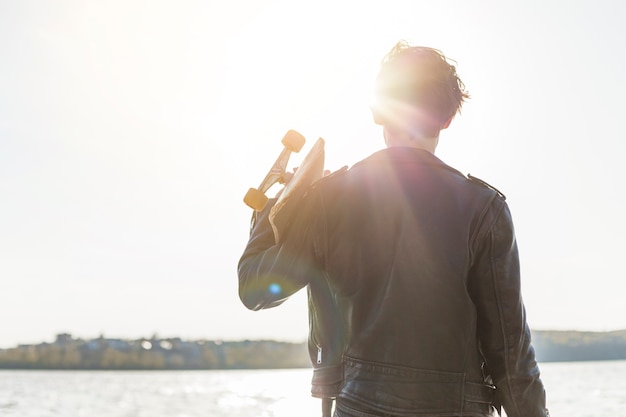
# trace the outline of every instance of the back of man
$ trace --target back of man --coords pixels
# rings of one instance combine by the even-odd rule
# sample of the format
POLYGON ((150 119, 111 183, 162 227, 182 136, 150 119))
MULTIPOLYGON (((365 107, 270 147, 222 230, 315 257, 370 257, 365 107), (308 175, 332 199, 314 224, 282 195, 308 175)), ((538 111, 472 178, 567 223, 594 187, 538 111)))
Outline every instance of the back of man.
MULTIPOLYGON (((518 312, 522 310, 520 294, 496 294, 495 280, 519 281, 519 276, 476 275, 478 260, 518 264, 515 241, 508 211, 503 196, 478 182, 471 181, 427 151, 405 147, 394 147, 379 152, 345 172, 324 180, 311 194, 308 204, 324 216, 307 221, 318 251, 317 259, 336 292, 347 323, 348 335, 344 355, 344 384, 337 401, 338 416, 365 413, 375 415, 490 415, 496 392, 484 368, 484 358, 479 346, 479 325, 501 320, 493 297, 513 297, 500 302, 509 306, 514 303, 518 312), (494 315, 486 319, 480 315, 494 315)), ((515 331, 491 342, 496 350, 501 349, 505 339, 511 336, 523 341, 519 355, 507 366, 523 364, 531 374, 538 374, 532 352, 527 351, 531 336, 526 329, 518 329, 521 316, 515 316, 512 323, 501 322, 500 332, 515 331)), ((541 383, 537 380, 537 389, 542 391, 541 383)), ((521 415, 543 415, 530 412, 521 415)), ((515 282, 501 285, 515 286, 515 282)))
POLYGON ((373 108, 374 121, 382 126, 387 147, 349 169, 320 180, 308 193, 283 242, 276 246, 266 218, 257 224, 239 264, 239 286, 241 299, 249 309, 272 308, 306 285, 310 288, 311 346, 318 348, 318 375, 329 376, 324 395, 337 396, 335 417, 406 416, 490 416, 497 405, 502 404, 509 417, 546 417, 545 394, 531 344, 521 295, 518 253, 511 216, 503 195, 483 182, 466 177, 434 157, 441 130, 447 128, 467 96, 454 68, 438 50, 399 43, 385 59, 375 85, 380 103, 373 108), (338 329, 344 333, 339 343, 331 343, 338 329), (333 308, 320 308, 321 300, 333 308))

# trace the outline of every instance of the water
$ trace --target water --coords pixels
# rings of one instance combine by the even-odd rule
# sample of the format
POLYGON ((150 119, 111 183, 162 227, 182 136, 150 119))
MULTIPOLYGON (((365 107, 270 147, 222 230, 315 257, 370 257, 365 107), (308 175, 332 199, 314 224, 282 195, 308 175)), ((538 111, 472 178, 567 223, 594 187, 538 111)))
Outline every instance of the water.
MULTIPOLYGON (((310 369, 293 370, 197 371, 96 371, 0 371, 0 416, 39 417, 221 417, 309 417, 320 417, 320 401, 309 396, 310 369)), ((626 417, 626 361, 604 362, 546 363, 541 365, 542 377, 548 393, 548 404, 552 417, 626 417)))

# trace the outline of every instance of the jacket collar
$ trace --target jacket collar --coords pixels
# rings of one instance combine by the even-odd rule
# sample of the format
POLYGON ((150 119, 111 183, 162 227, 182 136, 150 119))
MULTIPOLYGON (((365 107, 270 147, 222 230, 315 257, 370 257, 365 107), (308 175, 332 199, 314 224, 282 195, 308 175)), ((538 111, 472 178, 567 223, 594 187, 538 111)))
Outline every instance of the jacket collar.
POLYGON ((448 170, 464 176, 462 173, 446 164, 436 156, 430 152, 422 149, 410 147, 389 147, 376 152, 356 165, 370 161, 375 163, 380 162, 386 162, 392 165, 400 163, 409 163, 424 164, 448 170))

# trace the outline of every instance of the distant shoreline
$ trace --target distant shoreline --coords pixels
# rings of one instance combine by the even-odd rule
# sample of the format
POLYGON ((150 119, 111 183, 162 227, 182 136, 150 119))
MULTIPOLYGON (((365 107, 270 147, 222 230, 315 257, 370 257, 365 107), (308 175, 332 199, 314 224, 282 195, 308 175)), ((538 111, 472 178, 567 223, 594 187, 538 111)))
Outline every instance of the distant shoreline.
MULTIPOLYGON (((24 345, 0 350, 0 369, 65 370, 174 370, 287 369, 311 367, 306 342, 297 343, 268 340, 221 341, 200 340, 186 341, 179 338, 143 338, 132 340, 102 337, 88 340, 74 338, 67 333, 57 335, 55 342, 24 345)), ((626 360, 626 330, 607 332, 559 331, 532 331, 532 338, 538 362, 568 362, 626 360)))

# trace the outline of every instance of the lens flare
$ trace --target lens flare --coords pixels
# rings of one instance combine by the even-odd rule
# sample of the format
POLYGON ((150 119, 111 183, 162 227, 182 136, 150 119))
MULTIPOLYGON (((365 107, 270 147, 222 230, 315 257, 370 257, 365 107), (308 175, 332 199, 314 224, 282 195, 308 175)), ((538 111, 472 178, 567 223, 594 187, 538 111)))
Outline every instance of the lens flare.
POLYGON ((270 293, 275 295, 281 293, 281 287, 280 285, 276 283, 273 283, 269 285, 268 289, 270 293))

